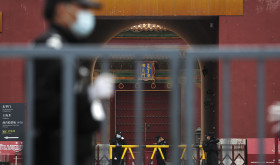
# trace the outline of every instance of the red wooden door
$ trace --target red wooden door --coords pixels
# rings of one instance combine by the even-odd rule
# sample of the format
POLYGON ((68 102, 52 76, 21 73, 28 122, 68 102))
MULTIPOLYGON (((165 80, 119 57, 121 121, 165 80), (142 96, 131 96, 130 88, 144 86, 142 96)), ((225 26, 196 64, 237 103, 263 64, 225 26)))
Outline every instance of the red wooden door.
MULTIPOLYGON (((146 90, 142 92, 144 96, 143 107, 144 112, 143 115, 143 124, 142 135, 144 140, 144 144, 153 144, 155 141, 155 136, 160 135, 168 141, 169 137, 168 138, 169 132, 169 119, 168 115, 169 105, 169 90, 146 90)), ((127 91, 116 91, 115 116, 115 122, 116 130, 121 131, 123 136, 126 140, 128 144, 135 144, 135 111, 135 90, 127 91)))

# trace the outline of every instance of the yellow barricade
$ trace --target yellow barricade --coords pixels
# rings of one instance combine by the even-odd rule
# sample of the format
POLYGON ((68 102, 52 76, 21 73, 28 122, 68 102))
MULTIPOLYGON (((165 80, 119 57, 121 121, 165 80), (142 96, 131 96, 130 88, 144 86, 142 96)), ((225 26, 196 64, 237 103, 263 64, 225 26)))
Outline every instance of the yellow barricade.
MULTIPOLYGON (((168 148, 171 146, 167 145, 146 145, 145 148, 154 148, 150 161, 150 163, 153 159, 156 151, 159 150, 160 153, 163 160, 165 160, 165 158, 162 152, 161 148, 168 148)), ((123 147, 124 149, 121 159, 121 163, 122 162, 127 151, 128 149, 130 153, 134 162, 135 162, 135 158, 133 152, 132 153, 132 148, 137 148, 140 146, 138 145, 122 145, 122 149, 123 147)), ((187 145, 178 145, 179 148, 184 148, 180 158, 182 160, 186 151, 187 147, 187 145)), ((112 152, 113 148, 118 147, 115 145, 109 145, 109 149, 110 159, 111 160, 113 159, 112 152)), ((205 151, 203 149, 202 145, 199 145, 200 150, 201 148, 202 154, 202 161, 206 160, 205 159, 205 151)))
MULTIPOLYGON (((123 147, 124 149, 121 159, 121 163, 122 162, 126 153, 126 152, 128 148, 131 155, 134 162, 135 164, 135 157, 134 156, 131 148, 137 148, 140 146, 138 145, 122 145, 122 149, 123 147)), ((113 148, 118 147, 115 145, 109 145, 109 150, 110 154, 109 152, 110 156, 110 160, 112 160, 112 156, 113 158, 112 153, 113 148)))
POLYGON ((169 148, 169 145, 146 145, 146 148, 154 148, 151 158, 151 160, 152 160, 157 149, 158 149, 160 153, 163 160, 165 159, 163 154, 161 148, 169 148))
MULTIPOLYGON (((182 154, 180 158, 182 160, 186 151, 187 147, 187 145, 180 145, 177 147, 182 148, 184 148, 182 154)), ((202 156, 202 160, 203 162, 206 158, 205 157, 205 152, 202 146, 203 145, 199 145, 200 150, 201 148, 202 156)))
POLYGON ((202 146, 203 145, 199 145, 199 147, 202 151, 202 160, 205 160, 205 152, 202 146))
POLYGON ((180 148, 184 148, 182 154, 180 158, 182 160, 186 151, 187 145, 181 145, 177 146, 180 148))

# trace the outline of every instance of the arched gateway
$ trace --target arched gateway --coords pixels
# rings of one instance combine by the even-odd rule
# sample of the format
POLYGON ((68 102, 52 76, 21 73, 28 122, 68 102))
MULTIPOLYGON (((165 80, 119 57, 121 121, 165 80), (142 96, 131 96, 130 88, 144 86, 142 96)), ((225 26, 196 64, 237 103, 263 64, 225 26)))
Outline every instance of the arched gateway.
MULTIPOLYGON (((172 31, 182 38, 189 45, 203 45, 208 44, 212 45, 218 44, 219 15, 243 15, 243 0, 234 1, 230 0, 226 1, 222 0, 217 0, 213 1, 203 0, 199 1, 195 0, 187 0, 183 1, 179 0, 160 1, 140 0, 134 1, 128 0, 118 1, 110 0, 103 3, 103 8, 98 11, 94 11, 97 16, 97 25, 96 29, 90 38, 91 42, 105 44, 113 37, 132 26, 145 23, 150 23, 160 25, 172 31)), ((219 65, 218 61, 203 61, 198 59, 201 78, 201 129, 202 127, 201 137, 203 138, 206 133, 213 130, 218 135, 218 114, 219 116, 218 108, 219 90, 218 92, 219 82, 219 65)), ((117 116, 112 117, 111 114, 111 134, 115 131, 117 126, 115 123, 117 116)), ((111 111, 115 111, 117 106, 111 106, 111 111)), ((164 96, 168 97, 168 90, 166 90, 164 96)), ((128 90, 125 95, 130 95, 128 90)), ((119 92, 116 96, 120 96, 119 92)), ((121 114, 116 112, 116 115, 121 114)), ((150 127, 149 125, 144 128, 150 127)), ((153 95, 157 95, 155 92, 153 95)))

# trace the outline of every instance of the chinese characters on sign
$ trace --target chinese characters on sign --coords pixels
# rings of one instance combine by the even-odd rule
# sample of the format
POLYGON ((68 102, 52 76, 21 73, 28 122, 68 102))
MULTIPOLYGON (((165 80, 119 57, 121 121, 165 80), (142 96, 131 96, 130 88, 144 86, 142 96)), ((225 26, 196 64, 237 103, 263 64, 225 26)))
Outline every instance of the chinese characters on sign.
POLYGON ((25 113, 25 107, 23 103, 2 103, 0 104, 1 116, 1 121, 0 119, 1 125, 1 137, 0 141, 19 141, 24 140, 24 133, 25 113))
POLYGON ((154 80, 155 80, 155 75, 154 77, 155 71, 154 62, 145 62, 141 64, 140 63, 139 69, 139 73, 138 78, 145 81, 154 80))

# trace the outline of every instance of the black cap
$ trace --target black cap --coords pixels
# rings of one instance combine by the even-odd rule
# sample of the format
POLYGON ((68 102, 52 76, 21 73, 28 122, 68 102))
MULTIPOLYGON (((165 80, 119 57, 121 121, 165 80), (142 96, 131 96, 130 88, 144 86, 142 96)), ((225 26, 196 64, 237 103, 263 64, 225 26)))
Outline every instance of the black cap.
POLYGON ((157 140, 162 136, 158 135, 154 138, 157 140))
POLYGON ((116 131, 116 135, 117 134, 121 135, 121 131, 116 131))
POLYGON ((54 11, 56 4, 61 2, 70 3, 75 3, 82 6, 82 7, 89 8, 93 8, 97 9, 101 8, 101 4, 97 2, 95 2, 92 0, 46 0, 45 4, 44 15, 46 19, 50 21, 51 20, 52 20, 54 15, 54 11))
POLYGON ((209 132, 207 135, 207 136, 214 137, 215 133, 214 135, 214 132, 209 132))

